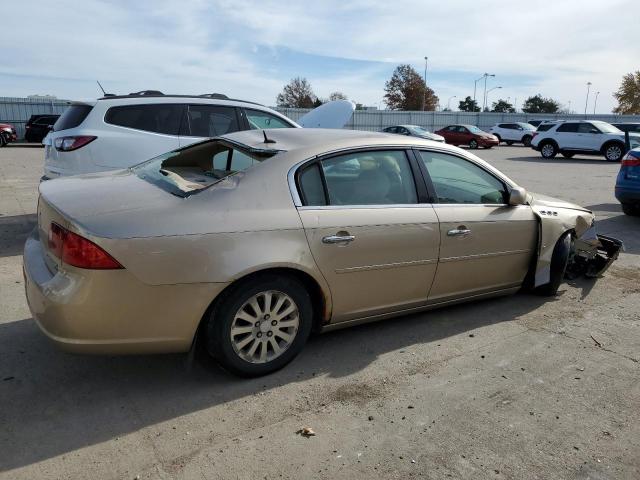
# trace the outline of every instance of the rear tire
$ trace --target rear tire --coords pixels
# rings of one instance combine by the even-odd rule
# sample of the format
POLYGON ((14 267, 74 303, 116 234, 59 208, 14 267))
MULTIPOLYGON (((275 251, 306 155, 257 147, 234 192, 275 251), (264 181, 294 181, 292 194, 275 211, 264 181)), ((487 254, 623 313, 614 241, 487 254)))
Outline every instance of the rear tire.
POLYGON ((524 146, 529 147, 531 144, 532 136, 528 135, 526 135, 522 138, 522 142, 524 146))
POLYGON ((554 158, 557 154, 558 153, 558 149, 555 143, 547 141, 540 146, 540 151, 543 158, 550 159, 554 158))
POLYGON ((285 366, 301 351, 311 332, 313 313, 311 297, 303 285, 293 277, 271 274, 265 274, 241 282, 222 296, 212 310, 205 326, 205 342, 207 351, 225 369, 237 375, 247 377, 256 377, 271 373, 285 366), (291 313, 280 316, 291 308, 291 313))
POLYGON ((543 296, 555 296, 561 284, 565 274, 571 250, 572 237, 570 232, 566 232, 557 242, 554 249, 550 266, 550 278, 549 283, 540 286, 535 289, 536 293, 543 296))
POLYGON ((605 157, 605 160, 611 162, 620 162, 624 154, 624 149, 625 149, 624 145, 618 142, 610 142, 612 143, 605 144, 602 151, 605 157))
POLYGON ((478 147, 478 142, 474 139, 472 139, 469 143, 469 147, 472 149, 477 149, 478 147))
MULTIPOLYGON (((493 134, 497 139, 498 140, 498 144, 500 144, 502 141, 501 137, 499 135, 495 134, 493 134)), ((508 142, 507 143, 508 145, 508 142)))
POLYGON ((7 143, 1 132, 0 135, 0 148, 5 146, 7 143))
POLYGON ((634 216, 640 216, 640 206, 635 204, 623 203, 622 205, 621 203, 622 210, 625 215, 634 216))

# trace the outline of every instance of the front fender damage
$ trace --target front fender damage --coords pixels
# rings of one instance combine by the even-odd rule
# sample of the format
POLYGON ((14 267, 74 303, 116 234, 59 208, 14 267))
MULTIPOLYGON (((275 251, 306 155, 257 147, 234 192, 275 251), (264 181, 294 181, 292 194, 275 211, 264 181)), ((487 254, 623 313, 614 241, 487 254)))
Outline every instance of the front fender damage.
POLYGON ((551 261, 556 243, 565 233, 570 232, 572 239, 572 246, 566 272, 567 277, 573 278, 583 275, 590 277, 597 277, 604 273, 618 255, 623 246, 620 240, 596 233, 595 218, 592 212, 572 205, 566 207, 554 204, 546 198, 538 200, 534 198, 530 204, 535 214, 538 218, 540 227, 538 253, 535 269, 534 286, 540 286, 550 282, 551 266, 551 261))

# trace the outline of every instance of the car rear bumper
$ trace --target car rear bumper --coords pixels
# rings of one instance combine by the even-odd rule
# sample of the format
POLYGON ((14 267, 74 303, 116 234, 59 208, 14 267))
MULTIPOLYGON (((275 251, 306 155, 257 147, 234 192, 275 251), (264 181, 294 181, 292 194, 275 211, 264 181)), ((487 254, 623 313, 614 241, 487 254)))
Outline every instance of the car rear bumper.
POLYGON ((620 187, 616 186, 615 191, 615 196, 617 200, 621 203, 640 203, 640 184, 637 188, 630 188, 620 187))
POLYGON ((126 270, 84 270, 71 267, 52 273, 45 262, 44 251, 35 229, 25 243, 23 270, 27 302, 35 321, 42 331, 62 350, 77 353, 106 354, 133 354, 183 352, 188 351, 201 318, 212 300, 227 284, 146 285, 126 270))

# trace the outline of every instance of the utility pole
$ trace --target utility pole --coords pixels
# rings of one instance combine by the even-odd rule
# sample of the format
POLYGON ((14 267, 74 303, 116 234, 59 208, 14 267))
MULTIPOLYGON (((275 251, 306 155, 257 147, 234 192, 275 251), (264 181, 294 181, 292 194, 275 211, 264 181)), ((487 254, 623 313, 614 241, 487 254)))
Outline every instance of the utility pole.
POLYGON ((569 100, 568 103, 568 113, 571 114, 571 100, 569 100))
POLYGON ((597 91, 595 97, 594 104, 594 108, 593 113, 595 116, 596 112, 596 108, 598 96, 600 93, 601 92, 597 91))
POLYGON ((585 117, 587 115, 587 111, 589 95, 590 87, 592 84, 591 82, 587 82, 587 91, 585 103, 585 108, 584 113, 585 117))
POLYGON ((423 99, 422 106, 422 111, 424 111, 426 107, 426 97, 427 89, 426 78, 428 61, 428 57, 426 56, 424 57, 425 61, 424 78, 423 77, 424 83, 423 99))

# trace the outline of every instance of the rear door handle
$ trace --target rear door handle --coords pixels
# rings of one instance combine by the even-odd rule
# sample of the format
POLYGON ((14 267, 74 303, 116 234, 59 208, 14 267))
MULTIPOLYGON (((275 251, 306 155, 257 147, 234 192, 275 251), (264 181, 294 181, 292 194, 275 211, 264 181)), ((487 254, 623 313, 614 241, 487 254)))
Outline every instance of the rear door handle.
POLYGON ((447 232, 447 236, 466 236, 470 234, 471 230, 466 228, 465 226, 459 226, 458 228, 450 230, 447 232))
POLYGON ((323 237, 322 242, 326 244, 338 244, 343 243, 347 244, 355 240, 355 236, 347 234, 349 232, 338 232, 337 234, 323 237))

